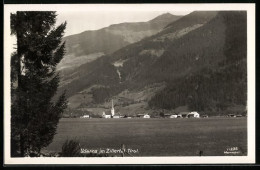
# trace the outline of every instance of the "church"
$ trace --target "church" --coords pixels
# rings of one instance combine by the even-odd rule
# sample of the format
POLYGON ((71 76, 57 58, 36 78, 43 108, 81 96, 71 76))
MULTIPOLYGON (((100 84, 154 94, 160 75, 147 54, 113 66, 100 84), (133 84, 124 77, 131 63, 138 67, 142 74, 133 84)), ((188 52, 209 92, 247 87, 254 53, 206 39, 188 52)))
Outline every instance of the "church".
POLYGON ((115 115, 115 111, 113 103, 113 98, 112 100, 112 106, 111 111, 111 116, 109 113, 108 115, 104 113, 106 112, 103 112, 102 117, 103 118, 120 118, 120 115, 115 115))

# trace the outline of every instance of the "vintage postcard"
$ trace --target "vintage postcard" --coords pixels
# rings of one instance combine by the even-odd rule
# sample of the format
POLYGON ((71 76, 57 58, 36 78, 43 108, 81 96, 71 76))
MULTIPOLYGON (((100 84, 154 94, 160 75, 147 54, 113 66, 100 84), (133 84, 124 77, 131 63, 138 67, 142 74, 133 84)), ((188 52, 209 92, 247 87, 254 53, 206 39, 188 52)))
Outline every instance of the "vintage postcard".
POLYGON ((181 164, 231 164, 255 163, 255 4, 246 4, 69 4, 30 4, 4 5, 4 161, 5 165, 18 164, 181 164))

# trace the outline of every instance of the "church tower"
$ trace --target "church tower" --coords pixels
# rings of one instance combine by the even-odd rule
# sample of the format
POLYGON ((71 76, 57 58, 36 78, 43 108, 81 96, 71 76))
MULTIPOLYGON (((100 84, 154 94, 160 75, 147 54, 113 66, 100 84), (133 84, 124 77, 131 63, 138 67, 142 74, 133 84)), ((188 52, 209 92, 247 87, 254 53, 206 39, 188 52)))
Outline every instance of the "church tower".
POLYGON ((112 100, 112 105, 111 112, 111 116, 114 116, 115 111, 114 111, 113 98, 112 100))

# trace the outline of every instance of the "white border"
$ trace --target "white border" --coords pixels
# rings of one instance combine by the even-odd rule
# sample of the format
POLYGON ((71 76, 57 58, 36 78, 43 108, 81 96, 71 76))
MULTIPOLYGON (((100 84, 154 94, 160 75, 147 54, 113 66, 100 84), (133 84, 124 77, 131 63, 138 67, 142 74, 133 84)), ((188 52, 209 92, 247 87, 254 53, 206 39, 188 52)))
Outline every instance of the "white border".
POLYGON ((250 163, 255 163, 255 4, 245 3, 247 4, 105 4, 107 5, 101 4, 53 4, 45 5, 41 4, 11 5, 4 5, 4 82, 4 164, 81 164, 219 164, 217 163, 225 164, 229 164, 233 163, 237 164, 250 163), (46 10, 59 11, 75 11, 75 9, 78 11, 83 11, 87 10, 91 11, 126 11, 124 10, 133 11, 174 11, 172 10, 181 11, 188 11, 199 10, 203 11, 220 10, 247 10, 247 35, 248 41, 247 45, 248 49, 247 53, 248 93, 248 117, 247 122, 248 130, 247 128, 248 142, 248 156, 214 156, 192 157, 120 157, 106 158, 102 157, 98 158, 22 158, 11 158, 10 155, 10 79, 10 55, 12 50, 10 44, 12 42, 10 36, 10 12, 21 11, 42 11, 46 10))

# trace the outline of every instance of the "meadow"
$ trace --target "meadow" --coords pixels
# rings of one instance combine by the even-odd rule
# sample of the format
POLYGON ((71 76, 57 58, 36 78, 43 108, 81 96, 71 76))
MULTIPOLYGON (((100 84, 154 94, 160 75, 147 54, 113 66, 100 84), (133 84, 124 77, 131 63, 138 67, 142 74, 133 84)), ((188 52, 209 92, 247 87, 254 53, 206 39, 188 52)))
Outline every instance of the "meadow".
POLYGON ((44 148, 45 151, 54 152, 60 152, 63 144, 68 139, 74 139, 79 141, 82 148, 89 150, 100 149, 120 149, 123 143, 127 149, 131 149, 137 151, 136 153, 132 153, 132 156, 197 156, 201 153, 204 156, 221 156, 228 155, 224 152, 233 148, 238 148, 239 152, 235 154, 236 156, 241 155, 247 155, 247 118, 231 118, 217 117, 215 118, 205 118, 195 119, 191 118, 175 119, 143 119, 139 118, 127 119, 104 119, 98 118, 94 119, 66 118, 61 119, 57 129, 57 133, 54 137, 53 142, 46 148, 44 148))

